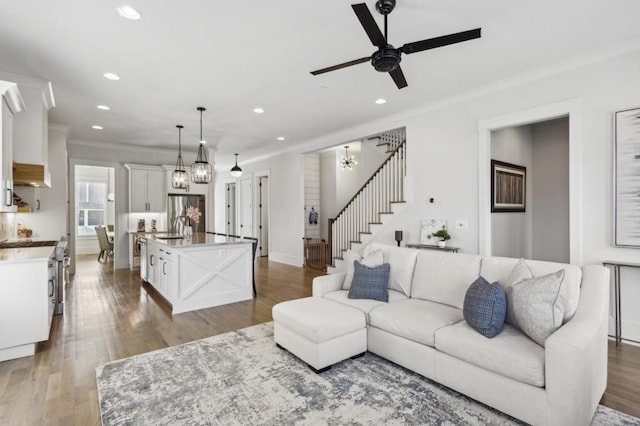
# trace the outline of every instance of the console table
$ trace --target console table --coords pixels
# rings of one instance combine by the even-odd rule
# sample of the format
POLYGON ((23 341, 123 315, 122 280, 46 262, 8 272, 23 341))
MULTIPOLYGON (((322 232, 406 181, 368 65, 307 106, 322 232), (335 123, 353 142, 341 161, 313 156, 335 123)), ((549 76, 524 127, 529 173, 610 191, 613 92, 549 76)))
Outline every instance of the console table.
POLYGON ((452 252, 457 253, 459 250, 459 248, 450 246, 441 247, 437 245, 420 244, 414 243, 407 243, 404 247, 410 248, 425 249, 434 250, 438 250, 448 252, 452 252))
POLYGON ((620 274, 620 267, 640 268, 640 264, 628 262, 608 261, 604 261, 603 264, 605 267, 609 266, 613 266, 614 286, 614 311, 615 335, 616 347, 620 344, 622 339, 621 334, 621 297, 620 274))

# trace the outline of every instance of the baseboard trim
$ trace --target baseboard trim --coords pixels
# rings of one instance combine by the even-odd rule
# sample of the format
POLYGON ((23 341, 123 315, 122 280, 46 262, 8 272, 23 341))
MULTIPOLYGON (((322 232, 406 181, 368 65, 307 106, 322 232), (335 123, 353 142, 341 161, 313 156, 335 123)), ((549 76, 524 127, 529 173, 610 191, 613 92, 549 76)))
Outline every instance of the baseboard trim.
POLYGON ((300 267, 304 266, 304 261, 303 257, 297 256, 292 256, 287 254, 270 251, 269 254, 269 260, 293 266, 300 267))

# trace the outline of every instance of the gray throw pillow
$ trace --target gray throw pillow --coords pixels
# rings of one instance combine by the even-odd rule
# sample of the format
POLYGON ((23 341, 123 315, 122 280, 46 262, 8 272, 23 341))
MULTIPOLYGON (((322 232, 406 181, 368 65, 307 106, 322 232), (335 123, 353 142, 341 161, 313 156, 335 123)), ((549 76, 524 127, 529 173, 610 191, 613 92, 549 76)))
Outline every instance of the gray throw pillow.
MULTIPOLYGON (((521 258, 511 271, 506 281, 505 286, 505 292, 508 293, 509 292, 509 288, 515 284, 523 281, 532 279, 534 277, 533 273, 526 263, 524 259, 521 258)), ((509 302, 507 306, 507 311, 505 319, 505 323, 515 326, 518 324, 515 318, 513 307, 509 302)))
POLYGON ((504 322, 507 306, 507 302, 505 293, 499 282, 489 283, 481 276, 475 280, 467 290, 464 300, 463 311, 463 315, 466 322, 477 331, 486 337, 491 338, 497 335, 502 330, 504 322))
POLYGON ((355 299, 371 299, 384 302, 388 302, 388 283, 390 268, 390 263, 385 263, 376 267, 371 268, 361 264, 358 260, 354 260, 354 274, 350 289, 349 288, 348 298, 355 299))
POLYGON ((506 292, 509 310, 512 311, 516 326, 534 341, 542 346, 546 345, 545 340, 563 324, 564 310, 560 296, 561 283, 564 277, 564 269, 551 274, 518 282, 507 288, 506 292))

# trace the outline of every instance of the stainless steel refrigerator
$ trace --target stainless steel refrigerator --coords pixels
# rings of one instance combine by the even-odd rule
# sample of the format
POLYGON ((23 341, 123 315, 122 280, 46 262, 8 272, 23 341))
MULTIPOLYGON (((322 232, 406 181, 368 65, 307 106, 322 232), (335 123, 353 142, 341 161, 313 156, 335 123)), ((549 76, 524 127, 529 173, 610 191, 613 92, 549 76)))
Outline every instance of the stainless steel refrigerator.
POLYGON ((192 206, 198 208, 201 213, 200 220, 196 225, 192 220, 191 225, 194 233, 199 232, 206 232, 205 220, 206 214, 205 195, 192 195, 170 194, 168 196, 167 210, 168 230, 171 233, 177 233, 181 234, 187 221, 187 219, 185 215, 187 207, 192 206))

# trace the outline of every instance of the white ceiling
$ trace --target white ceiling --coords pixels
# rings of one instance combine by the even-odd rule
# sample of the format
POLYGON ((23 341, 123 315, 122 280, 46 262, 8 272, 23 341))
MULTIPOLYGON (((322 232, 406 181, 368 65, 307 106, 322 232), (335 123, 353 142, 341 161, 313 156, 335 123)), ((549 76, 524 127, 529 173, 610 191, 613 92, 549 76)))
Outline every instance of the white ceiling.
MULTIPOLYGON (((173 148, 177 146, 176 124, 184 124, 183 143, 194 150, 199 139, 197 106, 205 106, 204 137, 217 149, 217 160, 231 164, 234 151, 246 159, 411 108, 436 101, 595 51, 601 52, 640 38, 640 3, 636 0, 529 0, 400 0, 389 18, 389 41, 397 47, 405 43, 482 26, 481 39, 403 57, 402 67, 409 86, 399 91, 389 76, 377 72, 367 63, 315 77, 309 71, 369 55, 374 49, 347 1, 244 0, 226 1, 198 0, 181 1, 159 0, 0 0, 0 70, 51 80, 57 105, 50 113, 50 121, 71 125, 71 137, 93 141, 173 148), (140 10, 144 18, 136 22, 125 20, 116 13, 116 7, 127 3, 140 10), (117 83, 101 77, 108 70, 121 75, 117 83), (96 110, 98 104, 110 105, 111 111, 96 110), (258 105, 267 111, 260 115, 251 112, 258 105), (388 99, 385 105, 373 104, 380 97, 388 99), (105 127, 101 132, 90 128, 95 123, 105 127), (287 137, 285 142, 275 141, 278 136, 287 137)), ((373 0, 366 2, 381 27, 383 18, 375 12, 373 0)))

